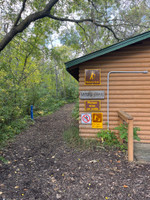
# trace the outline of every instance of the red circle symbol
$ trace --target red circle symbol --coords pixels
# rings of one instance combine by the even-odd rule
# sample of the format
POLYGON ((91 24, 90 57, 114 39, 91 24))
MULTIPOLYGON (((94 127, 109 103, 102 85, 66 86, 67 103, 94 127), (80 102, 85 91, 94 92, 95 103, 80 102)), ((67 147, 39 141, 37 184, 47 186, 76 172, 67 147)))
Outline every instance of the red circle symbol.
POLYGON ((85 124, 86 123, 90 122, 90 115, 86 114, 82 116, 82 120, 85 124))

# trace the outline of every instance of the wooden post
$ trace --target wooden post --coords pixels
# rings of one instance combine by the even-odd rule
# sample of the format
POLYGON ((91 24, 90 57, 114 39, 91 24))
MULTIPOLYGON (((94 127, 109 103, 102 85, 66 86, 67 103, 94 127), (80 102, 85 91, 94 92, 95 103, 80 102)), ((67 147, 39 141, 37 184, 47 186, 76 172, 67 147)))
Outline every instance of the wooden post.
POLYGON ((128 161, 132 162, 133 160, 133 152, 134 154, 133 149, 133 117, 127 113, 123 111, 118 111, 119 122, 120 124, 120 120, 127 122, 128 126, 128 161))
POLYGON ((128 120, 128 161, 131 161, 132 163, 133 159, 133 120, 128 120))
MULTIPOLYGON (((121 139, 119 133, 118 134, 118 139, 121 145, 122 143, 123 145, 123 139, 121 139)), ((119 116, 119 127, 123 122, 123 121, 119 116)))

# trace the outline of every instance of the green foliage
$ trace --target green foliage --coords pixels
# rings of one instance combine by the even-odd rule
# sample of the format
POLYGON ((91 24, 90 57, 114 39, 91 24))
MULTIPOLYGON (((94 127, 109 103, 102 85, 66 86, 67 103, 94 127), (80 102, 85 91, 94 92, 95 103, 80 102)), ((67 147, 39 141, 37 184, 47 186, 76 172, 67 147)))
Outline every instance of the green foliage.
MULTIPOLYGON (((114 146, 120 148, 122 150, 123 150, 127 149, 128 135, 128 128, 127 124, 122 124, 119 126, 114 128, 115 130, 119 130, 119 136, 123 141, 123 143, 119 143, 118 139, 117 138, 115 133, 109 130, 102 130, 99 132, 98 132, 97 136, 100 140, 101 143, 105 146, 105 145, 108 146, 114 146)), ((136 140, 140 141, 140 139, 137 134, 137 131, 140 131, 140 128, 136 127, 134 127, 133 130, 133 139, 136 140)))
POLYGON ((67 103, 68 102, 64 99, 59 98, 61 99, 59 99, 50 97, 51 96, 48 96, 44 98, 42 96, 41 101, 36 104, 35 105, 35 110, 34 108, 35 114, 35 116, 41 115, 45 115, 50 114, 55 111, 60 107, 67 103))
POLYGON ((137 134, 137 131, 140 131, 140 128, 138 127, 134 127, 133 130, 133 136, 134 140, 140 141, 140 139, 137 134))
POLYGON ((72 112, 72 116, 74 119, 79 120, 79 100, 77 98, 75 105, 75 106, 72 112))
POLYGON ((1 124, 3 123, 0 123, 0 148, 1 148, 6 144, 7 140, 11 139, 12 138, 17 134, 18 134, 24 129, 27 127, 27 122, 29 119, 29 117, 27 116, 24 118, 22 118, 13 120, 6 124, 5 123, 1 124))
POLYGON ((8 159, 7 161, 4 157, 0 156, 0 161, 1 161, 6 164, 8 163, 8 159))
POLYGON ((119 126, 114 128, 115 130, 119 130, 119 134, 121 139, 127 143, 128 141, 128 133, 127 124, 120 124, 119 126))
MULTIPOLYGON (((58 18, 58 20, 50 20, 54 17, 44 17, 47 15, 43 15, 43 18, 37 19, 32 25, 27 28, 25 24, 23 38, 27 38, 32 35, 30 42, 34 40, 34 36, 38 35, 39 39, 34 42, 34 46, 43 48, 44 41, 48 47, 53 42, 58 42, 57 40, 59 37, 63 45, 71 46, 75 51, 73 52, 79 51, 80 53, 93 51, 103 47, 105 47, 118 41, 148 30, 149 28, 149 0, 128 0, 128 4, 126 1, 110 0, 109 1, 103 0, 99 1, 95 0, 90 1, 76 0, 69 1, 67 0, 57 1, 52 7, 49 11, 51 14, 58 18), (87 19, 91 19, 93 23, 88 20, 82 23, 71 23, 67 22, 68 19, 77 20, 87 19), (63 18, 64 20, 60 19, 63 18)), ((1 22, 0 27, 1 31, 0 40, 7 33, 14 24, 19 14, 19 9, 17 9, 15 5, 17 5, 21 9, 22 5, 22 1, 18 0, 1 0, 0 13, 1 11, 1 22)), ((26 1, 26 8, 30 8, 30 12, 28 12, 28 9, 24 9, 19 21, 18 24, 22 23, 23 28, 23 19, 30 19, 30 17, 33 13, 41 11, 47 11, 49 8, 45 5, 49 5, 47 0, 33 0, 31 1, 26 1)))
MULTIPOLYGON (((114 128, 115 130, 119 130, 119 135, 121 139, 127 143, 128 141, 128 125, 126 124, 120 124, 119 126, 114 128)), ((137 131, 140 131, 140 128, 138 127, 133 127, 133 139, 139 141, 140 141, 140 139, 137 134, 137 131)))
POLYGON ((65 47, 55 48, 53 52, 45 46, 45 37, 40 36, 40 33, 37 32, 38 23, 33 30, 35 34, 26 36, 27 41, 21 41, 19 37, 6 48, 0 55, 0 78, 1 76, 0 83, 0 146, 3 146, 6 142, 8 140, 12 138, 17 134, 20 133, 23 128, 26 127, 27 119, 30 118, 30 106, 33 105, 34 107, 34 117, 37 117, 39 115, 45 115, 50 114, 56 110, 61 106, 68 102, 74 102, 78 95, 78 83, 66 72, 65 68, 64 63, 70 55, 70 48, 65 47), (39 46, 43 47, 41 52, 39 46))
POLYGON ((79 134, 79 128, 75 126, 72 126, 64 132, 64 139, 66 143, 72 147, 74 147, 82 149, 89 149, 93 150, 97 148, 99 146, 99 142, 97 140, 91 139, 85 139, 85 140, 80 137, 79 134))
POLYGON ((83 142, 83 140, 79 135, 79 129, 77 127, 73 126, 71 127, 64 132, 64 139, 66 142, 72 146, 81 146, 83 142))
POLYGON ((75 85, 68 85, 65 87, 65 91, 66 97, 65 98, 71 102, 74 102, 78 97, 79 91, 78 90, 78 86, 75 87, 75 85))
POLYGON ((114 145, 118 145, 119 143, 116 136, 114 132, 112 132, 109 130, 101 130, 100 133, 99 131, 97 135, 99 139, 100 137, 100 142, 104 145, 113 146, 114 145))

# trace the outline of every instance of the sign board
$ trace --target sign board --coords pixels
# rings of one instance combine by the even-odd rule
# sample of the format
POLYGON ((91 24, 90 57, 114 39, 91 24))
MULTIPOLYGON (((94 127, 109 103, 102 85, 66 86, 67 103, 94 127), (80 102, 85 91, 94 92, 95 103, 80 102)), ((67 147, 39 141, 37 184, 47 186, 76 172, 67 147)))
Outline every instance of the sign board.
POLYGON ((100 100, 95 101, 97 100, 86 100, 85 102, 84 100, 85 111, 100 111, 101 107, 100 109, 100 102, 101 104, 100 100))
POLYGON ((96 91, 80 91, 80 99, 86 100, 87 98, 87 100, 96 99, 104 99, 104 91, 98 91, 100 90, 96 91))
POLYGON ((103 128, 103 113, 92 113, 92 128, 99 128, 97 129, 102 128, 103 128))
POLYGON ((91 124, 91 113, 85 113, 81 114, 81 123, 84 124, 91 124))
POLYGON ((99 69, 86 69, 85 72, 85 85, 100 85, 101 83, 101 70, 99 69))

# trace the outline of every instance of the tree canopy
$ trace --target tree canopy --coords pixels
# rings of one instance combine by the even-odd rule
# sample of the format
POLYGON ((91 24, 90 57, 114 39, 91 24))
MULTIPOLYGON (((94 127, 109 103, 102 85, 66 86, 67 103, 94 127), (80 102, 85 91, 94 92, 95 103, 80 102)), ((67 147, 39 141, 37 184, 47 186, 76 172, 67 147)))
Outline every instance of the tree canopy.
MULTIPOLYGON (((36 21, 40 21, 42 27, 46 22, 48 32, 53 32, 54 30, 59 32, 63 30, 70 32, 70 26, 73 26, 69 23, 74 23, 74 28, 78 33, 82 42, 85 46, 90 45, 94 43, 96 46, 96 42, 102 42, 102 39, 108 40, 108 37, 111 42, 118 41, 131 36, 138 33, 149 29, 149 11, 150 3, 146 0, 120 0, 100 0, 102 1, 94 0, 48 0, 34 0, 30 1, 26 0, 1 0, 1 22, 2 20, 1 29, 4 32, 1 34, 0 51, 1 51, 5 48, 10 41, 18 34, 22 32, 29 26, 31 30, 36 21), (41 22, 40 20, 45 18, 47 19, 41 22)), ((41 33, 45 34, 47 31, 45 30, 41 33)))

